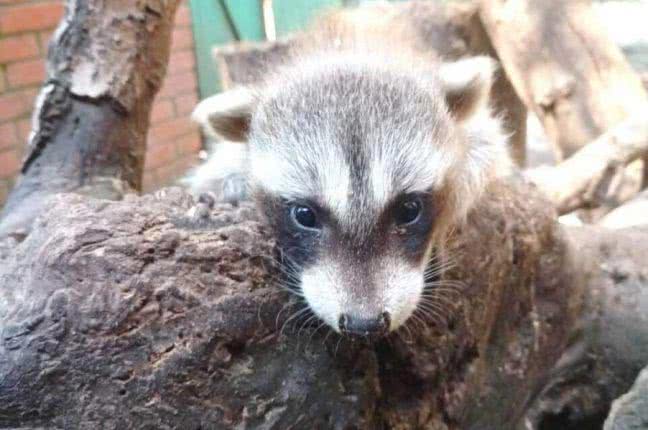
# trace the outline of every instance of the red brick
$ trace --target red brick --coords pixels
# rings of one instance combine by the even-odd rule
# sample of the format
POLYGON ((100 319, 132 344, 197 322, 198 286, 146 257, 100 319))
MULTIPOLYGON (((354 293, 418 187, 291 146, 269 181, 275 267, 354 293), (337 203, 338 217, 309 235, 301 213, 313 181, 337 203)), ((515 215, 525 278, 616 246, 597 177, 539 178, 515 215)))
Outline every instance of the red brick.
POLYGON ((175 163, 169 163, 159 167, 156 171, 156 173, 158 180, 158 185, 163 186, 170 185, 178 176, 178 168, 175 163))
POLYGON ((190 71, 194 70, 195 63, 195 59, 193 51, 186 50, 188 51, 177 51, 172 53, 170 57, 168 69, 168 75, 177 75, 183 72, 190 71))
POLYGON ((148 149, 145 158, 145 164, 144 168, 146 171, 157 168, 164 165, 168 164, 175 159, 175 151, 172 145, 167 144, 154 147, 148 149))
POLYGON ((34 34, 26 34, 17 36, 0 38, 0 63, 7 63, 15 61, 34 57, 39 54, 39 50, 37 40, 34 34))
POLYGON ((160 98, 186 94, 193 91, 197 88, 196 75, 192 72, 185 72, 175 75, 167 76, 165 80, 158 96, 160 98))
POLYGON ((152 147, 160 145, 167 142, 170 142, 177 138, 185 135, 196 129, 197 131, 197 125, 195 125, 187 118, 178 118, 156 124, 151 127, 148 138, 149 145, 152 147))
POLYGON ((21 117, 30 113, 33 107, 34 99, 37 93, 36 90, 31 89, 4 94, 0 94, 0 121, 21 117))
POLYGON ((157 183, 158 183, 157 176, 154 169, 151 171, 144 172, 144 173, 142 181, 142 187, 144 192, 149 192, 154 190, 158 188, 157 183))
POLYGON ((7 77, 10 86, 16 88, 31 85, 41 84, 45 78, 45 62, 42 58, 35 60, 31 60, 15 63, 8 65, 6 69, 7 77))
POLYGON ((39 33, 39 41, 40 51, 43 55, 47 54, 50 40, 53 36, 55 29, 48 29, 50 30, 46 30, 39 33))
POLYGON ((182 116, 189 115, 193 111, 196 106, 198 102, 198 98, 196 93, 191 93, 184 95, 175 97, 174 101, 177 115, 182 116))
POLYGON ((5 149, 17 145, 19 142, 18 137, 14 123, 10 123, 0 124, 0 149, 5 149))
POLYGON ((31 118, 26 118, 17 122, 17 128, 19 141, 24 144, 28 142, 29 138, 31 132, 32 124, 31 118))
POLYGON ((185 157, 179 161, 179 164, 181 164, 183 174, 193 168, 200 164, 200 160, 197 153, 195 153, 185 157))
POLYGON ((199 133, 195 132, 189 134, 178 139, 175 143, 178 153, 182 155, 195 154, 199 152, 202 148, 202 142, 199 133))
POLYGON ((42 30, 56 26, 63 15, 64 9, 63 2, 57 1, 35 4, 31 4, 5 8, 0 16, 0 33, 4 34, 8 34, 26 31, 42 30))
POLYGON ((17 150, 11 150, 0 153, 0 178, 5 179, 13 177, 20 169, 20 159, 17 150))
POLYGON ((154 124, 168 119, 174 117, 174 108, 173 103, 169 100, 159 100, 154 103, 151 114, 151 122, 154 124))
POLYGON ((196 154, 191 154, 181 158, 175 163, 174 168, 175 173, 176 177, 180 177, 185 175, 192 169, 198 165, 200 161, 196 154))
POLYGON ((9 181, 7 180, 0 180, 0 208, 1 208, 3 204, 7 199, 9 194, 10 186, 9 181))
POLYGON ((5 75, 2 64, 1 66, 0 64, 0 94, 4 93, 6 89, 5 76, 3 75, 5 75))
POLYGON ((190 8, 186 5, 181 5, 178 9, 176 13, 175 20, 175 26, 191 26, 191 15, 190 8))
POLYGON ((192 30, 189 28, 178 28, 173 30, 172 37, 172 41, 171 50, 173 51, 193 48, 194 43, 192 30))

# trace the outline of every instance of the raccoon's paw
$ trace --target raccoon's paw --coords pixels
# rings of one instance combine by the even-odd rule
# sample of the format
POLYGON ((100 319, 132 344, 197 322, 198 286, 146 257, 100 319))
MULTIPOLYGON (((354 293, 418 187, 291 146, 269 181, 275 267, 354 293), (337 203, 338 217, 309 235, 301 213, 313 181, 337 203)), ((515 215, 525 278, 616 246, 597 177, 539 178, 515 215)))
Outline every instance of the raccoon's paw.
POLYGON ((241 202, 249 199, 248 185, 246 176, 241 173, 233 173, 223 178, 221 200, 226 203, 229 203, 236 206, 241 202))

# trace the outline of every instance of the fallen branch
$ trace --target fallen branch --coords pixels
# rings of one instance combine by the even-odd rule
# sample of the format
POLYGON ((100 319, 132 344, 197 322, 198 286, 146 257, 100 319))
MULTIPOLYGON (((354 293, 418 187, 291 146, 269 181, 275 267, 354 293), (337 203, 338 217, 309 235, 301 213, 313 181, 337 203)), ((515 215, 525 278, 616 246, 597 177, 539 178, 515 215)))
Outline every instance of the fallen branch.
POLYGON ((639 76, 632 68, 617 45, 610 40, 589 2, 557 0, 480 0, 480 16, 510 80, 527 107, 537 115, 553 145, 557 160, 566 159, 582 147, 628 118, 628 116, 642 108, 648 98, 639 76))
POLYGON ((566 213, 584 207, 595 207, 603 203, 604 198, 610 193, 614 186, 612 179, 617 178, 619 173, 630 163, 648 155, 648 108, 644 107, 625 121, 604 134, 555 167, 544 166, 525 172, 526 176, 555 204, 560 214, 566 213))

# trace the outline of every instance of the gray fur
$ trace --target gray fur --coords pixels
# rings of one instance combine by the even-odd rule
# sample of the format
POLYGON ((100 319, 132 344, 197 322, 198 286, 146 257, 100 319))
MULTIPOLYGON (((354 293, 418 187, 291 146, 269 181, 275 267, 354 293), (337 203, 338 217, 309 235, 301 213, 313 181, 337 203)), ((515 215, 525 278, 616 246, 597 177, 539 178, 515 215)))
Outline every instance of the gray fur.
POLYGON ((427 58, 423 59, 385 53, 363 40, 358 46, 342 43, 343 49, 308 49, 306 54, 297 55, 254 89, 237 89, 237 100, 248 100, 249 104, 225 104, 202 102, 199 110, 214 135, 225 134, 236 140, 248 138, 249 152, 246 161, 251 192, 278 232, 280 247, 283 235, 290 244, 287 253, 308 254, 296 266, 302 280, 301 291, 314 312, 337 331, 337 320, 343 315, 367 319, 389 312, 392 330, 403 324, 416 308, 425 285, 423 273, 433 248, 441 248, 444 230, 461 222, 495 174, 501 160, 505 160, 505 141, 498 122, 490 113, 485 99, 494 69, 491 61, 485 58, 472 59, 446 66, 427 58), (418 230, 424 236, 415 241, 395 226, 391 209, 402 197, 412 194, 424 195, 428 215, 437 217, 418 230), (317 236, 310 236, 306 250, 294 245, 294 238, 299 236, 286 213, 291 201, 310 202, 322 211, 325 224, 317 236))

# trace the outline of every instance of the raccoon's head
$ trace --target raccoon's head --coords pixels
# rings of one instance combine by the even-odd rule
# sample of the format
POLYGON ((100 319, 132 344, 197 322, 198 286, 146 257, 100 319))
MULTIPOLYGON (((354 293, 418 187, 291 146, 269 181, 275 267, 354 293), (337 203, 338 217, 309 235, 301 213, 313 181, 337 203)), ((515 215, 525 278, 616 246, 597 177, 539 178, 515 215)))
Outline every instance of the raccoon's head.
POLYGON ((316 59, 313 63, 303 62, 285 70, 255 94, 244 89, 202 103, 196 112, 208 130, 221 137, 249 142, 249 173, 253 195, 276 235, 280 248, 305 300, 314 313, 336 331, 353 334, 383 334, 401 327, 419 306, 425 286, 425 272, 432 255, 441 245, 447 228, 461 221, 493 175, 497 159, 505 155, 505 143, 497 120, 491 118, 486 102, 494 66, 490 59, 479 57, 442 65, 433 71, 416 71, 384 66, 384 62, 338 56, 332 59, 316 59))

